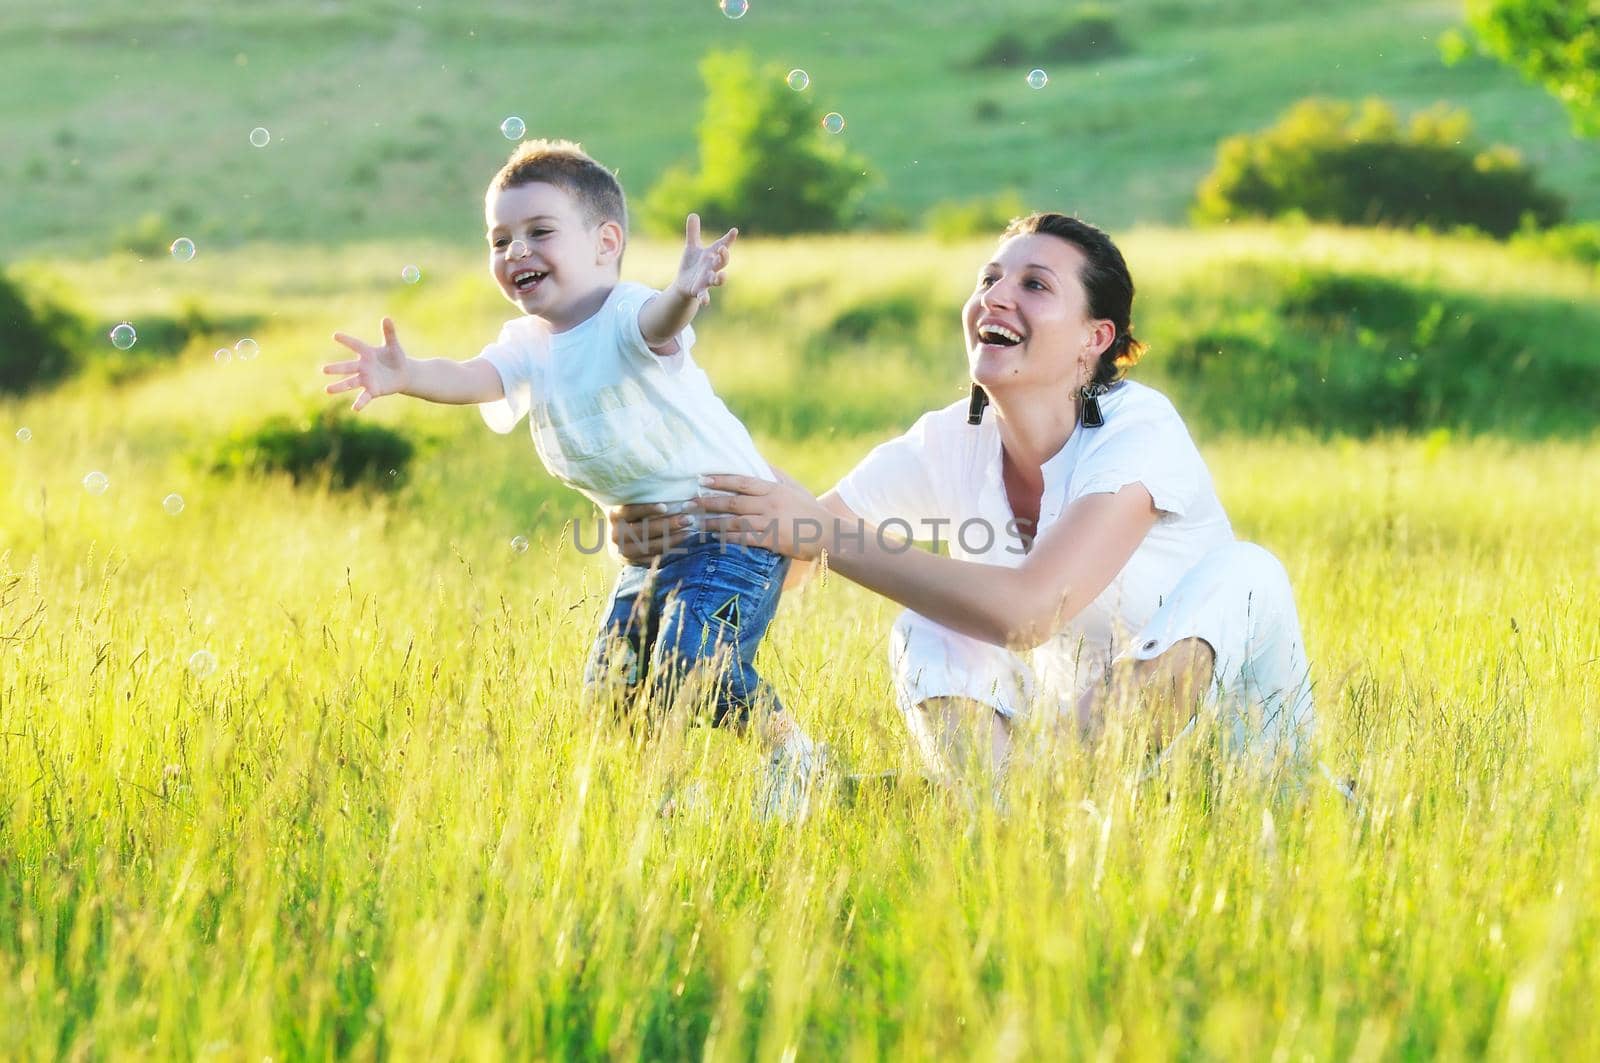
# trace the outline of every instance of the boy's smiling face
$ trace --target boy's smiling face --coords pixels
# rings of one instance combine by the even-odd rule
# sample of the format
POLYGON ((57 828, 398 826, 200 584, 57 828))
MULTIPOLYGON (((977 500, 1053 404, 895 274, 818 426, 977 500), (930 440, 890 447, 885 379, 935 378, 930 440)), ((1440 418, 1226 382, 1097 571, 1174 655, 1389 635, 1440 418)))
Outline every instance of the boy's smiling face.
POLYGON ((505 188, 491 188, 486 197, 486 226, 490 251, 489 268, 504 295, 526 313, 544 318, 555 331, 562 331, 587 319, 599 310, 616 281, 623 242, 622 227, 612 220, 589 224, 574 197, 560 187, 542 181, 505 188))

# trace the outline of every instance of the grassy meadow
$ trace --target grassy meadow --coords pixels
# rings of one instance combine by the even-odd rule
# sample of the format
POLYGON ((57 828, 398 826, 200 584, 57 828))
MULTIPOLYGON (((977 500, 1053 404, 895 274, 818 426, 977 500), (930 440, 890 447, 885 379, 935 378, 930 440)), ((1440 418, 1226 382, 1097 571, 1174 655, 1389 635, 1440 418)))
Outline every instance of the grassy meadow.
MULTIPOLYGON (((1476 297, 1551 331, 1591 326, 1600 288, 1592 272, 1467 240, 1266 227, 1215 234, 1149 229, 1125 235, 1152 353, 1137 374, 1170 390, 1194 427, 1238 532, 1275 550, 1290 569, 1315 666, 1324 761, 1359 778, 1359 808, 1320 785, 1285 796, 1200 753, 1141 783, 1134 728, 1093 749, 1028 747, 996 807, 907 785, 828 801, 803 825, 764 824, 752 814, 760 774, 751 744, 701 727, 637 734, 585 703, 578 679, 611 564, 575 549, 564 523, 593 515, 539 471, 526 437, 493 437, 472 413, 389 398, 364 413, 422 443, 395 489, 346 492, 205 471, 217 440, 268 415, 318 406, 332 328, 371 333, 387 311, 414 355, 470 355, 507 314, 474 255, 446 246, 355 245, 333 253, 280 244, 201 254, 193 262, 53 259, 47 268, 109 320, 174 320, 189 303, 219 325, 117 383, 94 373, 0 408, 0 1056, 44 1058, 829 1057, 1594 1057, 1600 1050, 1591 1004, 1600 986, 1600 441, 1590 432, 1240 433, 1162 357, 1188 334, 1187 311, 1241 278, 1319 268, 1476 297), (247 331, 262 344, 258 361, 217 364, 211 353, 247 331), (102 496, 80 486, 91 469, 110 478, 102 496)), ((700 327, 702 361, 770 458, 819 489, 922 410, 958 397, 964 368, 953 313, 988 243, 942 246, 913 236, 741 242, 730 282, 700 327), (897 346, 872 329, 909 289, 939 309, 897 346)), ((889 692, 884 643, 894 608, 834 578, 786 599, 761 664, 814 734, 863 771, 913 767, 889 692)), ((676 249, 640 241, 624 273, 661 283, 676 249)))
MULTIPOLYGON (((1521 243, 1286 224, 1178 229, 1223 137, 1264 127, 1303 96, 1384 97, 1407 115, 1441 101, 1471 111, 1479 140, 1516 147, 1579 219, 1600 217, 1600 155, 1546 93, 1482 57, 1444 66, 1438 37, 1462 22, 1458 0, 1128 0, 1110 8, 1126 48, 1048 67, 1046 88, 971 58, 1003 31, 1040 38, 1036 2, 753 3, 736 22, 710 1, 473 2, 6 0, 0 7, 0 265, 28 291, 52 291, 92 326, 77 375, 0 404, 0 1058, 969 1058, 1600 1059, 1600 357, 1600 273, 1521 243), (360 416, 417 444, 411 462, 354 491, 276 474, 214 472, 220 448, 272 418, 345 407, 321 394, 336 328, 373 338, 388 313, 412 356, 471 357, 512 312, 483 273, 481 186, 510 150, 500 120, 583 141, 640 200, 665 167, 693 156, 703 94, 695 62, 721 47, 810 73, 807 104, 848 117, 842 140, 873 168, 859 233, 738 243, 728 283, 698 322, 698 359, 771 460, 819 491, 923 412, 965 394, 957 311, 991 245, 910 234, 930 206, 1015 189, 1030 206, 1073 211, 1112 230, 1138 279, 1135 330, 1152 348, 1135 376, 1169 393, 1192 428, 1237 531, 1282 557, 1293 579, 1318 689, 1320 760, 1358 781, 1356 806, 1321 782, 1283 793, 1196 749, 1145 780, 1134 723, 1083 749, 1030 733, 997 801, 924 788, 890 693, 885 644, 896 608, 834 577, 787 596, 759 662, 794 711, 844 766, 906 780, 852 794, 827 787, 803 824, 761 822, 755 744, 673 718, 646 734, 584 698, 580 671, 613 576, 589 504, 544 475, 525 435, 493 436, 474 412, 386 398, 360 416), (104 336, 126 319, 141 338, 121 353, 104 336), (187 264, 161 251, 179 234, 200 246, 187 264), (213 358, 248 335, 260 358, 213 358)), ((661 286, 680 247, 635 234, 623 275, 661 286)))

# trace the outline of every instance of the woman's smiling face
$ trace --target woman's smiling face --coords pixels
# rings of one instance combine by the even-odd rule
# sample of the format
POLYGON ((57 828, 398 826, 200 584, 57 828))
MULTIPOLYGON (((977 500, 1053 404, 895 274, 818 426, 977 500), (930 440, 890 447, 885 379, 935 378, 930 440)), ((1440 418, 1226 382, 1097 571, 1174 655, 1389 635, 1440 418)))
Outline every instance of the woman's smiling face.
POLYGON ((1043 232, 1015 235, 1000 244, 993 259, 980 269, 975 290, 964 307, 963 320, 972 380, 990 390, 1035 385, 1072 389, 1086 382, 1099 352, 1114 338, 1115 330, 1110 321, 1090 319, 1086 293, 1080 279, 1085 255, 1070 241, 1043 232))

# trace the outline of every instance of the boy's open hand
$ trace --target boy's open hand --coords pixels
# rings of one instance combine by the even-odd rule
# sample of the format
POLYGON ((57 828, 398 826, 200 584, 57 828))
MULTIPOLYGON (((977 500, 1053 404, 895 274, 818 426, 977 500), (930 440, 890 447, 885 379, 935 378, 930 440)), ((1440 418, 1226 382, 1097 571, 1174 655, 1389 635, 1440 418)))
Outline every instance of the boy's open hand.
POLYGON ((409 381, 409 360, 397 340, 393 320, 385 317, 381 323, 385 343, 380 347, 373 347, 358 339, 342 332, 333 334, 333 339, 356 353, 356 360, 323 365, 324 373, 346 377, 326 387, 326 392, 334 394, 358 388, 363 389, 351 408, 359 412, 374 398, 404 391, 409 381))
POLYGON ((685 228, 685 247, 678 275, 674 284, 680 292, 704 305, 709 302, 709 289, 723 284, 731 246, 737 236, 737 228, 731 228, 721 237, 709 245, 702 247, 699 215, 692 213, 687 216, 685 228))

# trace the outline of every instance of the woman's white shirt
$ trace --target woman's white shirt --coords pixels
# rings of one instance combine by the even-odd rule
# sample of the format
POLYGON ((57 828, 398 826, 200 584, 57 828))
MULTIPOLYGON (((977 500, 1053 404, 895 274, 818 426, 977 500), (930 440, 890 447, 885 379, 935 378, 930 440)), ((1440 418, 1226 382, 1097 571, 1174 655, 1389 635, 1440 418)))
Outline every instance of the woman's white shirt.
MULTIPOLYGON (((1099 678, 1181 578, 1204 554, 1235 537, 1207 470, 1180 416, 1164 394, 1127 380, 1100 399, 1105 424, 1098 428, 1078 427, 1042 469, 1044 480, 1037 534, 1042 537, 1072 502, 1088 494, 1113 493, 1136 482, 1150 493, 1160 516, 1121 572, 1095 600, 1031 655, 1034 678, 1040 690, 1073 697, 1099 678)), ((922 416, 906 433, 875 448, 834 488, 844 504, 868 523, 923 541, 944 541, 955 558, 1016 567, 1025 555, 1004 488, 998 414, 991 408, 978 426, 968 425, 965 399, 922 416)))

